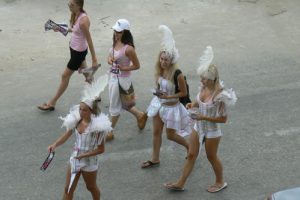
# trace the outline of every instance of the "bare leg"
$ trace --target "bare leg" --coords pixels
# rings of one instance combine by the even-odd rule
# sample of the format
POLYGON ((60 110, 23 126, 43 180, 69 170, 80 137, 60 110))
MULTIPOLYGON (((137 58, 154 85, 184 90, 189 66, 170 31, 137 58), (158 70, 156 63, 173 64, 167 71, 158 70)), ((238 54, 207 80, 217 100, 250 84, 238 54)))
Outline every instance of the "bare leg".
POLYGON ((180 135, 176 134, 176 130, 172 129, 166 128, 167 137, 168 139, 173 141, 185 147, 187 150, 187 152, 189 147, 187 141, 182 137, 180 135))
POLYGON ((132 107, 132 108, 128 110, 131 114, 132 114, 138 119, 142 117, 143 116, 143 112, 139 111, 136 107, 132 107))
POLYGON ((116 116, 111 116, 111 120, 112 126, 111 124, 112 128, 116 128, 115 127, 120 116, 120 115, 116 116))
POLYGON ((137 120, 137 124, 140 130, 144 129, 148 117, 146 113, 140 111, 135 107, 133 107, 129 110, 127 110, 135 116, 137 120))
POLYGON ((66 181, 64 191, 63 198, 61 199, 66 200, 71 200, 73 199, 73 195, 75 190, 81 173, 80 172, 76 174, 74 181, 70 189, 69 193, 68 194, 68 189, 71 177, 71 169, 69 165, 67 169, 66 181))
POLYGON ((162 142, 162 133, 164 124, 159 116, 159 114, 158 114, 154 117, 153 118, 153 144, 152 161, 154 162, 158 162, 160 161, 159 157, 160 153, 160 149, 162 142))
POLYGON ((100 200, 100 190, 97 185, 96 181, 97 175, 97 171, 90 172, 86 172, 82 171, 82 175, 86 185, 87 189, 91 192, 93 199, 94 200, 100 200))
MULTIPOLYGON (((157 114, 157 115, 153 117, 153 136, 152 157, 151 162, 155 163, 159 163, 160 161, 159 157, 160 155, 160 149, 162 141, 162 133, 164 124, 163 123, 159 116, 159 114, 157 114)), ((148 166, 147 162, 145 162, 142 164, 142 168, 144 168, 148 166)))
MULTIPOLYGON (((86 60, 84 60, 81 65, 79 69, 78 68, 78 73, 82 73, 82 70, 86 68, 87 66, 86 60)), ((84 73, 83 75, 85 76, 84 73)))
POLYGON ((198 134, 194 129, 191 135, 190 134, 189 143, 189 148, 188 155, 183 168, 183 171, 180 177, 177 182, 171 183, 173 182, 167 183, 164 185, 167 187, 171 187, 184 188, 185 182, 186 184, 187 179, 191 172, 194 166, 196 160, 198 156, 200 144, 198 134))
MULTIPOLYGON (((120 116, 120 115, 116 116, 111 116, 111 123, 112 123, 111 127, 114 129, 120 116)), ((106 137, 106 141, 109 141, 114 139, 114 135, 112 130, 111 132, 108 133, 106 137)))
POLYGON ((48 102, 49 107, 50 106, 55 106, 57 101, 62 95, 65 91, 68 86, 70 78, 74 72, 74 71, 71 70, 67 68, 66 67, 61 77, 61 81, 58 89, 55 96, 48 102))
MULTIPOLYGON (((214 186, 221 186, 224 184, 223 175, 223 169, 222 164, 217 155, 218 147, 221 137, 217 137, 219 138, 206 138, 205 142, 205 146, 207 157, 213 168, 216 178, 216 180, 214 186)), ((209 188, 208 189, 209 191, 209 188)))

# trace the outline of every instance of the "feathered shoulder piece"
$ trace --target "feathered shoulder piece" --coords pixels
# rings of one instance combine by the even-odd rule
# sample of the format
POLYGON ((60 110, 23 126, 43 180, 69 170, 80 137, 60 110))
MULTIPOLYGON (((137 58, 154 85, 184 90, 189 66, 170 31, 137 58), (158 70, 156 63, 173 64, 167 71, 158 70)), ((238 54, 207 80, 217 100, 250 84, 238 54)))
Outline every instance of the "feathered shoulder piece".
POLYGON ((210 65, 211 64, 214 57, 214 55, 213 50, 211 46, 207 46, 205 51, 203 53, 201 57, 200 58, 199 62, 199 66, 197 70, 197 74, 200 75, 202 75, 207 72, 210 65))
POLYGON ((237 97, 234 90, 232 88, 228 89, 225 88, 223 81, 220 82, 222 91, 214 98, 214 101, 220 102, 224 102, 226 106, 234 106, 237 100, 237 97))
POLYGON ((60 116, 59 119, 61 119, 63 122, 62 127, 65 127, 67 131, 70 130, 74 129, 78 123, 80 119, 79 109, 79 105, 76 105, 74 106, 70 109, 69 114, 64 117, 60 116))
MULTIPOLYGON (((90 131, 93 132, 108 132, 112 130, 111 123, 108 116, 102 113, 101 112, 98 116, 92 115, 91 122, 90 131)), ((80 119, 79 109, 79 105, 76 105, 71 108, 69 113, 67 116, 63 117, 59 117, 63 122, 62 127, 66 127, 66 130, 71 130, 75 128, 78 123, 80 119)))
POLYGON ((102 113, 97 116, 92 117, 92 119, 91 124, 92 122, 90 129, 91 132, 108 132, 112 131, 111 122, 109 118, 106 114, 105 114, 102 113))
POLYGON ((172 56, 172 62, 173 64, 177 62, 179 57, 178 49, 176 48, 175 44, 175 40, 174 40, 172 31, 165 25, 160 25, 159 28, 163 35, 161 45, 161 51, 164 51, 168 53, 171 58, 172 56))

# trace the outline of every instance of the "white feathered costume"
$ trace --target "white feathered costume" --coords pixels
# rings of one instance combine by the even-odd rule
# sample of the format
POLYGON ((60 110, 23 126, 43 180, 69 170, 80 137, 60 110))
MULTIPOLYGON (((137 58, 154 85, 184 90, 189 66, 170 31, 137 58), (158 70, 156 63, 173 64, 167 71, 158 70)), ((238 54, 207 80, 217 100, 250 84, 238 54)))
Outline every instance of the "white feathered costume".
MULTIPOLYGON (((76 140, 72 154, 70 158, 71 172, 71 178, 68 191, 69 192, 77 172, 81 170, 86 171, 94 171, 98 169, 98 161, 97 156, 92 156, 83 158, 79 160, 75 158, 81 154, 96 149, 105 139, 107 133, 112 130, 110 121, 108 116, 102 113, 96 116, 97 115, 92 114, 91 121, 89 125, 83 133, 79 133, 76 128, 76 127, 81 119, 79 111, 79 105, 74 105, 70 110, 69 114, 65 117, 60 117, 63 121, 62 127, 66 127, 67 130, 72 130, 72 133, 76 135, 76 140)), ((97 101, 100 97, 101 92, 104 90, 108 82, 108 75, 100 76, 96 81, 91 84, 86 84, 81 101, 87 105, 92 109, 94 101, 97 101)))
MULTIPOLYGON (((198 112, 203 115, 214 118, 216 117, 227 116, 227 110, 226 112, 228 106, 232 106, 236 103, 237 99, 236 95, 232 88, 230 89, 226 89, 222 81, 219 81, 219 77, 217 69, 215 65, 211 65, 214 56, 213 51, 211 46, 207 46, 207 47, 203 54, 200 58, 200 65, 197 70, 197 74, 202 78, 210 79, 211 80, 218 81, 220 85, 221 92, 216 95, 212 94, 212 98, 207 102, 202 102, 200 99, 200 94, 202 90, 202 84, 200 85, 199 92, 197 96, 196 100, 199 106, 198 112)), ((200 141, 204 136, 208 138, 213 138, 222 136, 222 133, 218 123, 202 120, 200 120, 195 124, 194 129, 198 132, 200 141)))
MULTIPOLYGON (((185 107, 180 103, 178 101, 178 98, 168 99, 161 99, 155 95, 149 105, 147 109, 147 113, 148 117, 155 117, 158 113, 166 128, 177 130, 175 132, 181 136, 188 136, 191 132, 191 120, 185 107), (178 102, 178 103, 172 106, 164 105, 168 102, 178 102)), ((178 49, 176 48, 175 43, 172 32, 166 25, 159 25, 159 29, 162 33, 161 52, 165 52, 172 60, 171 61, 173 64, 177 62, 179 57, 178 49)), ((175 94, 175 85, 169 80, 162 78, 164 77, 159 77, 158 84, 159 82, 160 87, 159 89, 164 92, 168 95, 171 95, 175 94)))

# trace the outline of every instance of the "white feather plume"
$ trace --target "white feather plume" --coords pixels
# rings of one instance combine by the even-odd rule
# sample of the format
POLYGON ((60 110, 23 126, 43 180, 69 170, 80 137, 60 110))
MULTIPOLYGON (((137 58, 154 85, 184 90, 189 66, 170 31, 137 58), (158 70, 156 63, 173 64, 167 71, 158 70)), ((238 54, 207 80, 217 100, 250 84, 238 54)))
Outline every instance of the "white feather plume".
POLYGON ((207 46, 205 51, 203 53, 201 57, 200 56, 200 61, 199 66, 197 70, 197 74, 200 75, 205 73, 208 69, 214 57, 214 55, 213 50, 211 46, 207 46))
POLYGON ((172 58, 172 63, 176 63, 179 57, 178 49, 176 48, 175 44, 175 40, 174 40, 172 31, 165 25, 161 25, 160 24, 159 29, 163 34, 163 36, 161 44, 161 50, 166 51, 172 58))
MULTIPOLYGON (((108 75, 106 74, 102 76, 101 76, 95 81, 94 81, 90 84, 85 85, 82 96, 81 101, 87 103, 87 105, 91 107, 92 103, 97 99, 98 99, 105 88, 108 82, 108 75)), ((59 117, 63 122, 62 127, 66 127, 67 130, 71 130, 71 129, 75 128, 79 121, 80 120, 79 105, 74 105, 70 110, 69 114, 64 117, 59 117)), ((106 132, 111 130, 111 123, 108 117, 105 115, 101 113, 100 115, 96 116, 92 115, 92 122, 96 121, 94 122, 96 123, 92 123, 93 130, 102 131, 106 131, 106 132)))
POLYGON ((94 81, 90 84, 85 85, 85 87, 83 91, 83 95, 82 96, 81 101, 89 101, 87 100, 93 101, 100 97, 100 95, 104 90, 108 82, 108 75, 106 74, 101 76, 95 81, 94 81))
POLYGON ((80 119, 79 106, 80 105, 76 105, 74 106, 70 109, 69 114, 64 117, 60 116, 59 119, 61 119, 63 122, 62 127, 65 127, 67 131, 68 130, 71 130, 76 127, 76 126, 80 119))

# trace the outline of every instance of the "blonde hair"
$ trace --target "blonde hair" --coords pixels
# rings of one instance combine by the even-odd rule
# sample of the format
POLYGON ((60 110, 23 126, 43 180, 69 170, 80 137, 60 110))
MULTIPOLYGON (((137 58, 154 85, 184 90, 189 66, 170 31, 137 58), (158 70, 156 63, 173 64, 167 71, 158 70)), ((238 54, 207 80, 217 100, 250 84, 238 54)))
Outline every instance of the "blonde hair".
MULTIPOLYGON (((168 54, 164 51, 160 51, 159 56, 158 54, 158 58, 156 62, 155 69, 155 80, 156 84, 158 84, 158 80, 161 75, 162 77, 162 70, 160 62, 160 58, 162 53, 165 53, 166 55, 170 55, 168 54)), ((171 72, 168 77, 166 77, 167 79, 173 83, 174 83, 174 74, 176 70, 178 67, 176 63, 171 63, 170 66, 171 72)), ((170 59, 172 59, 171 57, 170 59)))
POLYGON ((219 74, 217 66, 214 64, 210 64, 207 70, 201 74, 200 75, 200 79, 202 78, 206 78, 211 80, 214 81, 214 85, 216 89, 221 89, 220 81, 219 78, 219 74))

